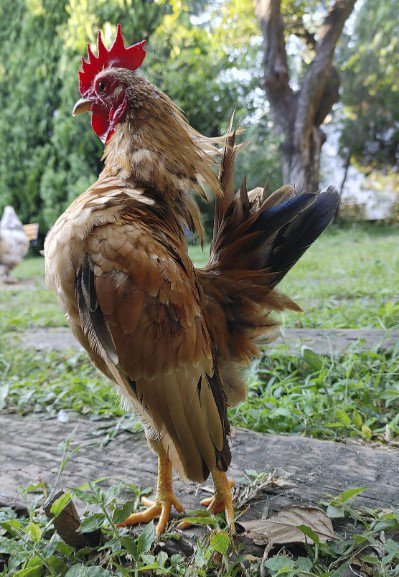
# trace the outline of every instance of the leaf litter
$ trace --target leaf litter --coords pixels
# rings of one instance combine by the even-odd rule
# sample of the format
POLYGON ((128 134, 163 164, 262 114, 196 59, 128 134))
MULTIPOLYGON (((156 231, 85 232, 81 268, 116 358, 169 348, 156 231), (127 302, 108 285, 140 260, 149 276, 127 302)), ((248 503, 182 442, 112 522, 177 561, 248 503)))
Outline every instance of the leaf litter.
POLYGON ((321 510, 315 507, 292 506, 285 509, 268 519, 261 519, 241 522, 246 532, 246 536, 250 538, 258 545, 266 545, 298 543, 306 543, 325 542, 335 539, 335 533, 330 520, 326 514, 321 510))

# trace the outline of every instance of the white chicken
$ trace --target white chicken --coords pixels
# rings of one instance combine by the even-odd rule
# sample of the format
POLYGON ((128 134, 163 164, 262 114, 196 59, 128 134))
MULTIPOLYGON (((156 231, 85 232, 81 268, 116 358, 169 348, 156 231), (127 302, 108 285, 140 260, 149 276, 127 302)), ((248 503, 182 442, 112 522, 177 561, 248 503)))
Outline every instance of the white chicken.
POLYGON ((16 265, 20 263, 28 251, 29 247, 29 240, 25 232, 22 224, 18 218, 12 206, 5 206, 3 214, 0 223, 0 282, 13 282, 10 278, 10 272, 16 265))

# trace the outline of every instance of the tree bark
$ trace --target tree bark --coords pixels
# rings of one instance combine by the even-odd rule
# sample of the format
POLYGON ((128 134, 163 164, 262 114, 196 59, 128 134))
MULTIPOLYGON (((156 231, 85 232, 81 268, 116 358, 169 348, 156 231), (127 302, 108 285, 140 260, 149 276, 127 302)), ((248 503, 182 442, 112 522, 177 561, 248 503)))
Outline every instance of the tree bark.
POLYGON ((264 47, 264 86, 277 130, 284 138, 281 150, 283 181, 309 191, 316 191, 319 185, 321 149, 327 137, 320 127, 334 104, 339 98, 339 76, 333 65, 333 55, 344 25, 352 11, 356 0, 335 0, 316 34, 315 55, 304 76, 300 87, 295 92, 290 85, 288 63, 284 33, 284 24, 281 12, 281 0, 255 0, 255 10, 261 25, 264 47))

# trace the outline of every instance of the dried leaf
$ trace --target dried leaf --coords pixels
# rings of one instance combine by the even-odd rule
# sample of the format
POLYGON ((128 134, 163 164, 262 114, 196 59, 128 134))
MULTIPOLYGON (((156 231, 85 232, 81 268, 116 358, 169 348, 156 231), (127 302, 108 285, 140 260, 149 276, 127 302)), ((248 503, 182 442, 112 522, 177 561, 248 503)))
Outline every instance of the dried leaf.
POLYGON ((312 543, 312 539, 303 532, 303 526, 307 527, 318 536, 321 543, 335 538, 334 531, 330 520, 326 514, 318 508, 312 507, 292 506, 282 511, 276 515, 268 519, 263 519, 245 522, 241 522, 246 531, 246 535, 259 545, 274 544, 301 543, 307 542, 312 543), (302 525, 302 529, 298 528, 302 525))

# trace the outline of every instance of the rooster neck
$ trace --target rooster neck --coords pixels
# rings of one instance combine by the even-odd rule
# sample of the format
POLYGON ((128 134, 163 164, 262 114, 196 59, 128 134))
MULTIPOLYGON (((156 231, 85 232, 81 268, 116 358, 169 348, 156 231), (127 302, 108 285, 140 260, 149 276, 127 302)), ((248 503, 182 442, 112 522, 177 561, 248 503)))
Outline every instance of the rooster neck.
POLYGON ((155 115, 149 110, 140 116, 130 111, 123 122, 118 125, 104 152, 105 170, 118 173, 121 177, 128 179, 136 177, 153 182, 165 195, 172 196, 180 194, 182 190, 192 189, 205 198, 211 193, 220 195, 220 184, 215 172, 219 150, 216 145, 225 139, 210 139, 200 134, 190 126, 180 112, 166 96, 162 95, 169 106, 162 107, 162 97, 155 115))
POLYGON ((165 200, 173 201, 188 190, 197 186, 197 178, 195 174, 187 174, 180 165, 170 161, 171 152, 158 146, 158 142, 148 138, 145 129, 133 134, 128 127, 120 127, 120 130, 116 131, 110 142, 107 146, 104 153, 105 165, 102 175, 117 177, 126 182, 133 184, 146 183, 161 192, 165 200))
POLYGON ((217 195, 221 193, 218 179, 213 169, 215 165, 214 157, 219 153, 213 142, 195 132, 183 119, 179 113, 178 117, 168 123, 156 119, 160 125, 156 127, 154 119, 140 124, 131 119, 119 125, 104 152, 105 167, 100 178, 116 177, 134 187, 138 186, 155 190, 163 201, 167 203, 183 230, 188 228, 192 231, 197 231, 202 241, 203 233, 199 209, 192 195, 193 190, 206 199, 205 185, 217 195))

